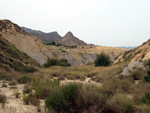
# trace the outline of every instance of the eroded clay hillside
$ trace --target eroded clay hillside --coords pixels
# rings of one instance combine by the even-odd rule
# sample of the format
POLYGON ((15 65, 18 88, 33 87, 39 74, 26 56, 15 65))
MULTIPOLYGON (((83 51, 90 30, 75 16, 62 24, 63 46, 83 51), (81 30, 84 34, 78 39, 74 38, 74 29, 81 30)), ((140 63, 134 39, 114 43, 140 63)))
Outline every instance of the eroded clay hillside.
POLYGON ((22 52, 17 49, 16 48, 16 47, 0 36, 0 72, 5 71, 9 72, 10 71, 27 71, 27 69, 31 69, 31 67, 36 67, 40 65, 36 62, 36 61, 31 58, 25 53, 22 52))
POLYGON ((43 44, 41 40, 38 38, 27 33, 23 30, 17 25, 8 20, 0 20, 0 33, 4 39, 8 40, 11 43, 17 47, 20 51, 24 52, 34 59, 41 65, 42 65, 46 62, 48 58, 66 58, 70 64, 71 63, 73 65, 77 65, 88 64, 94 62, 97 53, 104 52, 108 53, 112 59, 113 59, 120 54, 125 51, 126 51, 126 49, 114 48, 110 47, 92 46, 79 47, 72 49, 65 48, 64 46, 58 46, 60 47, 48 45, 43 44))
POLYGON ((132 61, 130 62, 141 61, 148 61, 146 60, 150 59, 150 40, 148 40, 148 41, 144 43, 140 46, 134 49, 127 51, 123 54, 118 57, 115 62, 116 63, 121 61, 130 60, 132 61))

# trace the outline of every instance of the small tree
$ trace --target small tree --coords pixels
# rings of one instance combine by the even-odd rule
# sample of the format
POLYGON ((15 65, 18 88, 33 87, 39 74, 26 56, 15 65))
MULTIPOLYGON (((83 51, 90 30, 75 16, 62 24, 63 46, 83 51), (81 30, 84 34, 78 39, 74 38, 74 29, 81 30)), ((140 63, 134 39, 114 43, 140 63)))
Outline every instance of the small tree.
POLYGON ((104 53, 100 53, 102 54, 98 54, 96 57, 96 59, 94 63, 95 63, 95 66, 106 66, 110 65, 110 59, 108 55, 104 53))
POLYGON ((51 45, 55 45, 57 44, 53 41, 52 43, 51 41, 51 45))

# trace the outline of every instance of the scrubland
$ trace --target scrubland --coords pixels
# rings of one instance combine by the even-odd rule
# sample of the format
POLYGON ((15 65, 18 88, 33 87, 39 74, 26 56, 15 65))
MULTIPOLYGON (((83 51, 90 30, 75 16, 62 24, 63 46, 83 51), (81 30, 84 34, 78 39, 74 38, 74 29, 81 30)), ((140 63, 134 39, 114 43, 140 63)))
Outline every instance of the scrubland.
MULTIPOLYGON (((149 91, 150 87, 150 83, 146 82, 144 78, 146 71, 137 70, 137 71, 133 73, 128 77, 117 77, 117 76, 127 64, 129 62, 125 62, 105 67, 95 67, 94 65, 82 66, 74 66, 66 67, 56 66, 52 66, 48 68, 41 68, 37 71, 32 73, 25 73, 19 72, 21 73, 15 72, 10 74, 2 72, 0 74, 0 79, 4 82, 1 87, 4 88, 10 87, 9 88, 14 90, 14 97, 21 98, 24 105, 28 106, 32 105, 37 108, 37 112, 60 113, 120 113, 143 113, 150 112, 150 95, 149 91), (17 86, 23 84, 23 87, 20 93, 13 89, 17 89, 17 86), (44 102, 44 108, 41 107, 41 101, 44 102), (41 109, 45 109, 44 111, 41 109)), ((2 108, 5 109, 5 103, 7 106, 7 97, 3 92, 0 96, 0 103, 2 104, 2 108)))

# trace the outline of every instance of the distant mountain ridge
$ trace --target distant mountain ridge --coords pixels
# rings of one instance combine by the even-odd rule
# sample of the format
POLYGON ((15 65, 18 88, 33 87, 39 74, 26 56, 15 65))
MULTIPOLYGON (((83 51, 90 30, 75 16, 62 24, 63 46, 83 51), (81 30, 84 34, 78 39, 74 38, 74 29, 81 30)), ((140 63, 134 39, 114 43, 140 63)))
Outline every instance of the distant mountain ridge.
POLYGON ((132 46, 134 47, 130 46, 122 46, 118 48, 130 49, 133 49, 137 47, 135 46, 136 47, 132 46))
POLYGON ((48 33, 45 33, 39 30, 33 30, 29 28, 23 27, 21 28, 31 35, 33 35, 37 37, 43 41, 43 42, 48 43, 52 42, 53 41, 60 40, 58 39, 62 38, 56 31, 48 33))
POLYGON ((85 42, 79 39, 73 35, 74 34, 70 32, 66 33, 67 34, 63 37, 62 37, 56 32, 54 32, 46 33, 39 30, 33 30, 29 28, 23 27, 21 28, 31 35, 35 36, 42 40, 43 42, 47 43, 54 42, 52 41, 59 43, 63 45, 71 46, 72 45, 87 45, 85 42))

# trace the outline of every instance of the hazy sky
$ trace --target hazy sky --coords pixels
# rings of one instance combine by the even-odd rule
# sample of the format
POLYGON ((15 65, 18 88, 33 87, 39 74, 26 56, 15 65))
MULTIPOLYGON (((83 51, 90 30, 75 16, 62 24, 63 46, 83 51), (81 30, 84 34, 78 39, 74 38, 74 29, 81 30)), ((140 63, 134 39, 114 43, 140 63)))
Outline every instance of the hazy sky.
POLYGON ((34 29, 39 30, 46 32, 58 31, 59 35, 63 36, 69 31, 73 32, 74 35, 88 43, 93 43, 98 45, 111 46, 137 46, 148 40, 150 37, 150 0, 0 0, 0 19, 8 19, 17 24, 23 26, 34 29))

